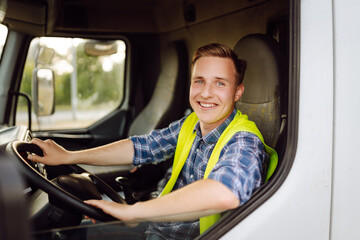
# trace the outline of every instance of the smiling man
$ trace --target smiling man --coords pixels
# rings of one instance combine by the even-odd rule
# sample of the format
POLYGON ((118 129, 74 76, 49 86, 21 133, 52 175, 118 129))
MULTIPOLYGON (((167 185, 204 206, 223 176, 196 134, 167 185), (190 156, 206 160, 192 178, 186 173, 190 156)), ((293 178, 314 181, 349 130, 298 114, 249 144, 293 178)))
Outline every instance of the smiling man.
POLYGON ((234 108, 236 101, 240 99, 244 91, 244 86, 238 79, 240 74, 238 74, 232 59, 230 58, 207 56, 194 58, 191 86, 190 89, 190 103, 192 107, 199 119, 202 135, 204 136, 224 122, 231 113, 234 108))
MULTIPOLYGON (((51 165, 80 163, 98 165, 109 165, 132 164, 136 166, 155 163, 174 157, 172 174, 160 197, 144 202, 139 202, 133 205, 123 205, 103 200, 90 200, 86 202, 123 221, 151 221, 146 231, 147 239, 192 239, 212 225, 220 217, 219 213, 239 206, 248 201, 254 190, 260 186, 263 181, 263 167, 268 158, 261 135, 254 123, 250 121, 236 109, 235 102, 242 96, 244 89, 242 82, 244 71, 235 53, 229 48, 220 44, 209 44, 197 49, 193 57, 191 83, 189 100, 194 112, 188 116, 172 123, 167 128, 153 131, 149 135, 135 136, 97 148, 72 152, 64 149, 49 139, 44 142, 38 139, 32 141, 43 149, 44 157, 31 156, 32 160, 51 165)), ((119 229, 117 238, 121 239, 122 234, 119 229)), ((98 236, 102 239, 107 239, 106 236, 98 236)), ((92 239, 97 234, 92 233, 92 239)))

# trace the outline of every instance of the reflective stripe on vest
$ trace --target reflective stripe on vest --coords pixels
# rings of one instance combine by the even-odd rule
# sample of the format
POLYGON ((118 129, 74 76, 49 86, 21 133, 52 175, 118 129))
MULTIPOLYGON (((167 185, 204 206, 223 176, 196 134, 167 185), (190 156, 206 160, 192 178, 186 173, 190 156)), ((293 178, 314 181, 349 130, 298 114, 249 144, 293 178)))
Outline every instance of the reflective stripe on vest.
MULTIPOLYGON (((278 161, 278 157, 276 151, 266 145, 262 135, 256 126, 254 122, 250 121, 246 115, 242 115, 240 111, 238 110, 234 118, 221 135, 218 140, 213 150, 208 162, 204 175, 204 179, 206 179, 217 162, 221 151, 225 145, 232 137, 236 133, 242 131, 253 133, 261 140, 265 147, 266 152, 269 154, 270 158, 267 175, 265 182, 269 179, 275 170, 278 161)), ((188 156, 196 135, 194 128, 199 119, 194 112, 186 118, 180 131, 174 157, 173 168, 171 176, 160 196, 167 194, 172 191, 174 185, 188 156)), ((212 225, 217 222, 221 215, 219 214, 209 216, 200 218, 200 233, 202 233, 208 229, 212 225)))

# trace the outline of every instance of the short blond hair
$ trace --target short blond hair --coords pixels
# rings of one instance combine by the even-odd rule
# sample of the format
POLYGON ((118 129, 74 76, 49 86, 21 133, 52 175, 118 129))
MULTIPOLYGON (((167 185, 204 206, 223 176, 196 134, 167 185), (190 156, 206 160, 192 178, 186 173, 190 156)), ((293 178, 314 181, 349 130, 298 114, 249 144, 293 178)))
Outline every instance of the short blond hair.
POLYGON ((237 84, 238 86, 242 83, 244 76, 246 67, 246 63, 244 60, 238 59, 238 57, 236 53, 230 48, 222 44, 218 43, 212 43, 203 46, 197 49, 194 53, 191 66, 193 70, 193 68, 197 60, 202 57, 218 57, 227 58, 231 59, 234 64, 235 70, 235 76, 237 84))

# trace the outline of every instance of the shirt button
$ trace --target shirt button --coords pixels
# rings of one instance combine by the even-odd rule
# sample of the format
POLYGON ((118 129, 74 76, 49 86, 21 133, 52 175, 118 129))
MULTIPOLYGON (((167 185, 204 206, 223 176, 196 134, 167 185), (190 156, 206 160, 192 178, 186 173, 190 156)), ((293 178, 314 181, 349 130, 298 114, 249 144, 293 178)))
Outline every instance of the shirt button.
POLYGON ((190 175, 191 179, 195 178, 194 177, 194 175, 190 175))
POLYGON ((200 150, 201 149, 196 149, 197 154, 200 150))

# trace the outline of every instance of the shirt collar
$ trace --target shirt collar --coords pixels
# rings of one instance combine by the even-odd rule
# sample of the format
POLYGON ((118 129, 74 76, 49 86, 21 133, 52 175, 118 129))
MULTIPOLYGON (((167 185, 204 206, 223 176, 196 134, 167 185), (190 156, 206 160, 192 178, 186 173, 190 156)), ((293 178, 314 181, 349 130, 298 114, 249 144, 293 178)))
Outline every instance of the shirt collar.
POLYGON ((234 109, 225 121, 205 136, 203 138, 201 135, 200 123, 198 121, 197 124, 195 126, 194 130, 199 138, 201 139, 202 138, 204 142, 208 143, 209 144, 216 143, 218 140, 220 136, 226 128, 231 122, 234 118, 237 112, 237 110, 235 107, 234 109))

